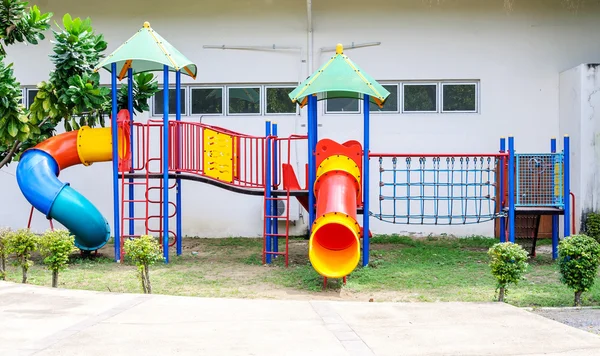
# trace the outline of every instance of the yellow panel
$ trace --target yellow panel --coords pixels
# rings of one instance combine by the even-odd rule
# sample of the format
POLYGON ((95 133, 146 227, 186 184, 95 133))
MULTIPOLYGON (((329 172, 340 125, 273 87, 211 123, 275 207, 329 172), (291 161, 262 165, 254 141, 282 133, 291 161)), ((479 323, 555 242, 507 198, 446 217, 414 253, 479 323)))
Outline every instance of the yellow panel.
POLYGON ((204 130, 203 143, 204 147, 203 158, 204 165, 203 169, 205 175, 222 181, 233 182, 233 136, 221 133, 205 128, 204 130))

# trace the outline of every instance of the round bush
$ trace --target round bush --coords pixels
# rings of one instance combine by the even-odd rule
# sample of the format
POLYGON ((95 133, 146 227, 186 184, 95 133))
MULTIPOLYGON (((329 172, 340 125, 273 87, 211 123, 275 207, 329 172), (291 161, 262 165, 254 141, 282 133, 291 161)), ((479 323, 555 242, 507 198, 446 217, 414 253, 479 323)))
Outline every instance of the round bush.
POLYGON ((580 234, 571 236, 564 239, 559 243, 559 266, 561 277, 561 282, 575 291, 574 302, 575 306, 581 305, 581 294, 589 290, 592 286, 597 275, 600 262, 600 245, 596 240, 589 236, 580 234))
POLYGON ((498 243, 494 245, 487 251, 491 259, 489 265, 491 268, 491 272, 497 281, 497 290, 499 290, 498 301, 503 302, 509 284, 517 284, 528 267, 527 258, 527 252, 519 245, 508 242, 503 243, 498 243))

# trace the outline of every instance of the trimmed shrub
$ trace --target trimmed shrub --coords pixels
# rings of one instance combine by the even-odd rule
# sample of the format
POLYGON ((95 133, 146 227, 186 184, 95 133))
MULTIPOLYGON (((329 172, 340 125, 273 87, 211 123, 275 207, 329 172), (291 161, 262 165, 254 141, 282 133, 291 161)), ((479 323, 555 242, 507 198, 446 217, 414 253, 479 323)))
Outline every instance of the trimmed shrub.
POLYGON ((36 251, 38 244, 38 236, 28 229, 22 229, 9 233, 6 239, 6 245, 8 254, 13 254, 16 258, 14 262, 14 265, 22 268, 22 283, 27 283, 27 274, 29 269, 33 264, 31 257, 32 252, 36 251))
POLYGON ((44 263, 51 272, 52 270, 52 288, 58 288, 58 278, 59 272, 66 269, 69 261, 70 254, 76 250, 74 243, 74 237, 66 230, 57 230, 53 231, 47 231, 40 240, 39 246, 40 248, 40 252, 44 258, 44 263))
POLYGON ((584 231, 585 235, 594 238, 600 244, 600 213, 589 212, 591 213, 586 214, 584 226, 584 231))
POLYGON ((125 241, 124 250, 127 257, 131 259, 133 263, 137 266, 143 292, 146 294, 152 294, 152 289, 149 276, 149 267, 159 261, 163 261, 164 257, 162 255, 161 247, 154 237, 147 235, 143 235, 143 236, 125 241))
POLYGON ((527 253, 520 245, 508 242, 503 243, 496 243, 487 251, 490 258, 491 273, 497 280, 498 301, 503 303, 510 284, 517 284, 528 267, 527 258, 527 253))
POLYGON ((595 240, 589 236, 580 234, 568 237, 560 241, 558 250, 559 254, 559 266, 561 277, 561 282, 574 290, 574 306, 581 306, 581 297, 582 293, 588 291, 593 285, 598 272, 598 266, 600 263, 600 244, 595 240))

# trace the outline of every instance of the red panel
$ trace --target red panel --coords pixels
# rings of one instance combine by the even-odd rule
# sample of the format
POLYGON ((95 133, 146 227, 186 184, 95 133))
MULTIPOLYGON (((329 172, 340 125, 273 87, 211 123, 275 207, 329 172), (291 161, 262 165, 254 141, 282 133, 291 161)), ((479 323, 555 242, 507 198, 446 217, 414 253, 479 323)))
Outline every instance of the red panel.
MULTIPOLYGON (((300 186, 292 166, 289 164, 284 163, 282 166, 283 182, 283 186, 284 190, 300 190, 300 186)), ((301 205, 308 211, 308 196, 298 196, 297 198, 301 205)))

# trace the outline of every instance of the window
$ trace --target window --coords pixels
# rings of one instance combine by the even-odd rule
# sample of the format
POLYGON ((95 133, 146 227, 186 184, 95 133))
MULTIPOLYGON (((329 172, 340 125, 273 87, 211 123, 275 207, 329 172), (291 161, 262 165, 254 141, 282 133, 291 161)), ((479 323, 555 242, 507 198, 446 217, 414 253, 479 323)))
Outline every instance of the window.
POLYGON ((437 83, 433 84, 419 84, 405 83, 403 86, 403 112, 420 112, 424 113, 431 112, 437 112, 437 83))
POLYGON ((382 108, 380 108, 377 104, 370 102, 370 112, 398 112, 398 85, 394 84, 395 85, 383 85, 384 88, 390 92, 390 94, 387 98, 382 108))
POLYGON ((332 98, 325 101, 325 113, 359 113, 360 111, 359 107, 360 107, 358 99, 348 98, 332 98))
POLYGON ((27 100, 26 107, 28 108, 32 107, 31 106, 34 102, 34 100, 39 90, 37 89, 28 89, 26 90, 27 96, 27 100))
POLYGON ((297 110, 296 104, 290 99, 289 94, 295 89, 292 87, 266 87, 266 114, 295 114, 297 110))
POLYGON ((228 114, 260 114, 260 87, 241 87, 236 88, 230 87, 228 90, 228 114))
MULTIPOLYGON (((155 94, 154 99, 153 109, 154 115, 163 115, 163 107, 164 99, 163 88, 155 94)), ((176 89, 169 89, 169 115, 175 115, 176 111, 176 89)), ((186 116, 186 107, 185 105, 186 101, 185 88, 180 89, 180 94, 181 114, 186 116)))
POLYGON ((191 88, 191 114, 195 115, 200 114, 223 114, 223 88, 191 88))
POLYGON ((442 83, 442 112, 477 112, 477 85, 474 83, 442 83))

